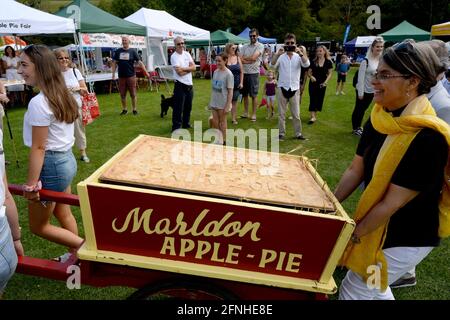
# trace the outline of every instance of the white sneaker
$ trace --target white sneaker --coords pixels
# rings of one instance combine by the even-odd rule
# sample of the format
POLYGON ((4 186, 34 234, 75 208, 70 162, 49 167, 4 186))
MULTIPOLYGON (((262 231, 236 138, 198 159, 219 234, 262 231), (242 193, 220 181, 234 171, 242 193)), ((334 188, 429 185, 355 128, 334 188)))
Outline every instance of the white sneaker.
POLYGON ((339 92, 336 92, 336 95, 339 95, 339 92))
POLYGON ((90 162, 90 159, 86 156, 88 155, 82 155, 80 158, 81 161, 88 163, 90 162))
POLYGON ((341 95, 345 95, 345 94, 342 90, 341 93, 340 91, 341 95))
POLYGON ((53 259, 55 261, 57 261, 61 263, 65 263, 66 262, 71 258, 72 255, 73 254, 68 252, 58 257, 53 259))

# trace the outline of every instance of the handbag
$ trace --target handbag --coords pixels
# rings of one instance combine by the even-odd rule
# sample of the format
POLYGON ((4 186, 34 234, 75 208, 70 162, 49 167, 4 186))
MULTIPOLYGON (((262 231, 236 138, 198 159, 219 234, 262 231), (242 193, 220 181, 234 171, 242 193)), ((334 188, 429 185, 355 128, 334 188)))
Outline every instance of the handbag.
POLYGON ((92 123, 96 118, 100 116, 100 113, 98 101, 95 93, 91 92, 81 97, 82 101, 82 117, 83 125, 86 125, 92 123))

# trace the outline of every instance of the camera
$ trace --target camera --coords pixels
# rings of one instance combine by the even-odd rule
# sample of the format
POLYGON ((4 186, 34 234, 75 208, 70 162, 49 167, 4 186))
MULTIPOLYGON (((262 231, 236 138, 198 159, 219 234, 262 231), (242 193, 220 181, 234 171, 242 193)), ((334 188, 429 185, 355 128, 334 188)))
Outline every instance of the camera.
POLYGON ((287 52, 291 52, 295 51, 296 47, 295 45, 284 45, 284 50, 287 52))

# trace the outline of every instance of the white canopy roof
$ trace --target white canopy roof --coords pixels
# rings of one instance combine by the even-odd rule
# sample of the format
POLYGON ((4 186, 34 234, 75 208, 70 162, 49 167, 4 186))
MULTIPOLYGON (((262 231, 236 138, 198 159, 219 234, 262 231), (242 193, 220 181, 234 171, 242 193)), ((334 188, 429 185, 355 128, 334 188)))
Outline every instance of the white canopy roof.
POLYGON ((173 38, 180 36, 187 40, 210 40, 210 32, 206 30, 195 27, 186 23, 171 15, 165 11, 142 8, 124 19, 126 20, 147 27, 147 36, 166 39, 167 38, 173 38))
POLYGON ((377 36, 358 36, 356 40, 355 47, 368 47, 372 44, 376 37, 377 36))
POLYGON ((1 0, 0 23, 0 34, 28 35, 35 34, 52 34, 75 33, 75 26, 72 19, 64 18, 41 11, 27 6, 12 0, 1 0))

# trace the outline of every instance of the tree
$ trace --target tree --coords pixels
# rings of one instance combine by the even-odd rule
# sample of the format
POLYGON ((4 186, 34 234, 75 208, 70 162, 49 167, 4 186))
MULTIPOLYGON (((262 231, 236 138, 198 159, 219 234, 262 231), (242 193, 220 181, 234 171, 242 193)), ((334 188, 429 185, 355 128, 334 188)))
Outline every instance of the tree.
POLYGON ((138 3, 137 0, 112 0, 111 4, 110 13, 118 17, 123 18, 127 17, 135 12, 140 8, 138 3))

